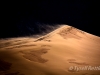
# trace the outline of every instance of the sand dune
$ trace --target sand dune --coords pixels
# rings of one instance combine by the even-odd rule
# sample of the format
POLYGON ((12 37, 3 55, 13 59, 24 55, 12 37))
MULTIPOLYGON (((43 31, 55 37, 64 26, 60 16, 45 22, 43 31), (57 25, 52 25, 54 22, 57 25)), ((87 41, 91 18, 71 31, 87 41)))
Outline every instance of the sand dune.
POLYGON ((76 28, 72 27, 68 25, 61 25, 63 26, 59 28, 44 36, 37 38, 37 39, 25 37, 23 38, 15 38, 4 40, 5 39, 0 40, 0 75, 100 75, 100 58, 99 59, 100 53, 100 37, 96 36, 80 30, 76 28), (88 69, 82 70, 81 68, 86 66, 88 67, 90 66, 95 67, 99 67, 97 70, 86 70, 88 69), (80 68, 78 71, 77 69, 80 67, 80 68))

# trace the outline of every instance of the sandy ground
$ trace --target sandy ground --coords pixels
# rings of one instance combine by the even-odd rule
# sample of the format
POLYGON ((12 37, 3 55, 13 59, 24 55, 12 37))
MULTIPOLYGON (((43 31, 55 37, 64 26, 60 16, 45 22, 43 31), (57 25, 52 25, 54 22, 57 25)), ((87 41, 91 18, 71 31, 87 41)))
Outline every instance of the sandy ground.
POLYGON ((100 75, 100 60, 99 55, 100 57, 100 37, 98 37, 94 35, 88 33, 75 28, 67 25, 63 25, 63 26, 50 33, 46 35, 36 39, 28 37, 19 38, 15 38, 4 40, 5 39, 0 40, 0 75, 100 75))

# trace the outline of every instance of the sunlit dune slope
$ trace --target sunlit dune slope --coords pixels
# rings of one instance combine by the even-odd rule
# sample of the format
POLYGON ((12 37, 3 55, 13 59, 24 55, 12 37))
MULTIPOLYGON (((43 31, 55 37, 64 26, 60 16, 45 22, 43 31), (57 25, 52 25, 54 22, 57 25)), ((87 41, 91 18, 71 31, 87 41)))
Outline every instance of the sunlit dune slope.
POLYGON ((62 25, 61 27, 57 29, 46 35, 36 39, 32 38, 16 38, 4 40, 0 40, 0 75, 100 75, 100 58, 99 59, 100 53, 100 37, 96 36, 80 30, 76 28, 72 27, 68 25, 62 25), (78 69, 80 70, 75 69, 75 65, 77 67, 83 67, 88 66, 99 67, 97 70, 84 70, 78 69))

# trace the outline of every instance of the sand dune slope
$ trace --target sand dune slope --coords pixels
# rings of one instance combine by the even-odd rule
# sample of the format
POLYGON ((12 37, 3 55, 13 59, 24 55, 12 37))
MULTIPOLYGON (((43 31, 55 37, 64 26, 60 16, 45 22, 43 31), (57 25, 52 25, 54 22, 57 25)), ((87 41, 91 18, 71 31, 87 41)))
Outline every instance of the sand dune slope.
POLYGON ((96 36, 80 30, 76 28, 67 25, 63 25, 63 26, 50 33, 46 35, 36 39, 32 38, 17 38, 5 40, 0 40, 0 75, 100 75, 100 57, 99 59, 100 53, 100 37, 96 36))

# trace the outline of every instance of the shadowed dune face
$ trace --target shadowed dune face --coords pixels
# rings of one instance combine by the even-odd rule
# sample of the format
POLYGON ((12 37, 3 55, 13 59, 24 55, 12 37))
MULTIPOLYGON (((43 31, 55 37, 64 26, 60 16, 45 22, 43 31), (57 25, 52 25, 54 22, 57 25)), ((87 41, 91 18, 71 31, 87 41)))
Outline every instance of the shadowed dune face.
POLYGON ((7 62, 3 60, 0 60, 0 71, 6 71, 10 69, 12 64, 12 63, 7 62))
POLYGON ((85 32, 73 27, 66 25, 65 25, 61 27, 44 36, 37 38, 34 39, 34 38, 27 37, 21 38, 4 39, 0 40, 0 75, 100 75, 100 57, 99 59, 100 53, 100 37, 95 36, 85 32), (79 67, 83 67, 88 66, 98 67, 98 70, 84 70, 78 69, 80 68, 75 69, 75 66, 79 67), (69 68, 73 66, 73 68, 71 69, 69 68))
POLYGON ((7 71, 11 69, 12 63, 7 62, 3 60, 0 60, 0 75, 23 75, 25 74, 20 74, 20 72, 11 73, 7 72, 7 71))
POLYGON ((84 62, 78 62, 74 59, 68 59, 67 61, 70 63, 80 65, 90 65, 84 62))
POLYGON ((31 61, 39 62, 40 63, 44 63, 48 61, 48 60, 41 57, 41 55, 47 53, 47 50, 49 49, 44 48, 39 50, 34 51, 34 50, 29 52, 25 51, 22 51, 20 52, 24 54, 23 57, 31 61))

